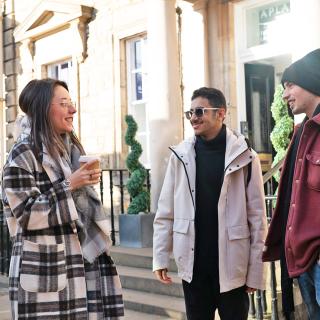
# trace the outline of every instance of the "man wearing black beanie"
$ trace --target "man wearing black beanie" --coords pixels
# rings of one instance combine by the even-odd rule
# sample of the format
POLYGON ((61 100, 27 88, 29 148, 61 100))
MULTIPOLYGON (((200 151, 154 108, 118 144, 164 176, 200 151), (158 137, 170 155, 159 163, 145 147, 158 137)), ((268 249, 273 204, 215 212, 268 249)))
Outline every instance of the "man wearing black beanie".
POLYGON ((281 260, 281 281, 283 293, 283 308, 286 318, 289 319, 294 307, 290 282, 292 283, 292 278, 297 278, 302 296, 307 308, 309 319, 320 319, 320 263, 319 259, 320 247, 320 108, 320 49, 316 49, 292 64, 283 72, 282 82, 284 89, 283 98, 288 104, 294 115, 305 113, 306 117, 301 124, 296 127, 284 162, 279 185, 277 202, 265 244, 263 256, 264 261, 281 260))

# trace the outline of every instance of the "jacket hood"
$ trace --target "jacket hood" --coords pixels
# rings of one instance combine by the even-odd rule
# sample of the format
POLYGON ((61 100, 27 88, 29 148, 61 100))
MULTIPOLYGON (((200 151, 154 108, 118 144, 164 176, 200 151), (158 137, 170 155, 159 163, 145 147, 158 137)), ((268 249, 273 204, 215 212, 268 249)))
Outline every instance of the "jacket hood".
POLYGON ((18 142, 22 141, 26 139, 30 136, 31 128, 30 120, 28 116, 26 115, 19 115, 16 120, 15 122, 14 129, 14 139, 18 142))
MULTIPOLYGON (((227 167, 230 162, 238 156, 247 150, 253 153, 253 151, 249 147, 243 135, 235 131, 230 129, 227 126, 226 131, 226 148, 225 163, 227 167)), ((193 136, 184 140, 176 146, 172 146, 169 148, 181 154, 186 154, 191 150, 189 149, 194 149, 196 138, 197 137, 193 136)))

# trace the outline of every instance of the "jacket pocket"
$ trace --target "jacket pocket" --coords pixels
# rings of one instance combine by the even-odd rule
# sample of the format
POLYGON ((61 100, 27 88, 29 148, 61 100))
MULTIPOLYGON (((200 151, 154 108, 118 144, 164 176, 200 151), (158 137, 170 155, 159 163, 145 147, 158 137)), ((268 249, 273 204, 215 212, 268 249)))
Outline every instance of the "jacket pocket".
POLYGON ((174 221, 173 228, 173 232, 176 232, 186 234, 188 230, 189 224, 189 220, 183 219, 177 219, 177 217, 174 221))
POLYGON ((23 251, 21 260, 20 279, 20 285, 25 291, 32 292, 57 292, 63 290, 66 286, 67 283, 66 268, 65 249, 64 244, 56 244, 48 245, 35 243, 24 239, 23 244, 23 251))
POLYGON ((307 179, 307 183, 308 187, 315 190, 320 191, 320 152, 310 152, 312 153, 306 155, 306 157, 308 161, 307 179))
POLYGON ((238 226, 228 227, 227 232, 228 232, 227 251, 227 266, 230 279, 241 278, 246 277, 248 268, 250 247, 250 233, 248 225, 240 225, 238 226))
POLYGON ((173 229, 173 254, 177 265, 179 269, 179 270, 183 270, 188 258, 189 238, 188 232, 190 221, 185 219, 179 219, 175 218, 174 220, 173 229))

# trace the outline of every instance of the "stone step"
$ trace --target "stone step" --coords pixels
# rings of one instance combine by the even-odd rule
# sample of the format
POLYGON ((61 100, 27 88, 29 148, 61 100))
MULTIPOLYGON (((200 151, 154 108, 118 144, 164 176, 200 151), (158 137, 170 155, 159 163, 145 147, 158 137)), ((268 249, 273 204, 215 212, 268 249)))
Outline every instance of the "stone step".
POLYGON ((123 288, 138 290, 143 292, 147 292, 177 297, 183 297, 183 292, 181 280, 176 273, 169 273, 169 275, 172 279, 173 283, 169 285, 163 284, 156 279, 152 271, 147 269, 130 267, 122 266, 117 266, 123 288))
MULTIPOLYGON (((127 309, 126 308, 125 313, 124 320, 170 320, 173 318, 169 318, 165 316, 152 315, 135 311, 127 309)), ((1 316, 0 319, 2 320, 1 316)))
MULTIPOLYGON (((135 311, 126 308, 125 313, 124 320, 169 320, 171 319, 165 316, 152 315, 135 311)), ((7 295, 1 295, 0 293, 0 319, 3 320, 11 320, 11 316, 9 300, 7 295)))
MULTIPOLYGON (((117 246, 113 246, 111 249, 111 255, 113 259, 117 266, 123 265, 132 267, 141 268, 152 269, 152 248, 128 248, 117 246)), ((173 272, 177 272, 177 268, 173 258, 170 259, 169 271, 173 272)))
POLYGON ((125 308, 126 309, 132 310, 144 313, 150 314, 150 319, 153 319, 153 315, 168 317, 170 319, 182 320, 186 320, 185 307, 183 298, 172 297, 151 293, 147 293, 134 290, 127 289, 123 289, 123 293, 125 308))

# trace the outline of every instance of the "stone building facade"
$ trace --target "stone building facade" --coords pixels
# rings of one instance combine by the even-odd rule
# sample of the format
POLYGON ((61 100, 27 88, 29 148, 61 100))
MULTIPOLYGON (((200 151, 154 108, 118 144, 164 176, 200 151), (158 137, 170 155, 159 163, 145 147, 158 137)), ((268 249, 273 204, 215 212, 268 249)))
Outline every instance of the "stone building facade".
POLYGON ((254 148, 260 153, 262 164, 270 165, 272 150, 269 135, 273 125, 270 110, 274 90, 285 67, 309 51, 320 46, 320 39, 318 35, 320 4, 317 0, 101 0, 2 0, 2 8, 0 40, 4 46, 0 56, 3 79, 0 83, 0 152, 2 165, 14 139, 14 121, 20 112, 17 103, 18 95, 26 83, 32 78, 57 77, 68 82, 72 98, 76 101, 78 108, 75 128, 87 152, 103 154, 105 168, 123 168, 127 148, 124 142, 125 125, 124 117, 128 112, 134 115, 139 125, 138 138, 141 142, 144 150, 142 162, 151 169, 152 193, 152 209, 154 210, 160 190, 168 156, 168 146, 193 133, 182 112, 189 109, 192 91, 202 86, 211 86, 219 88, 225 93, 228 104, 228 115, 226 121, 229 126, 246 134, 251 140, 254 148))

